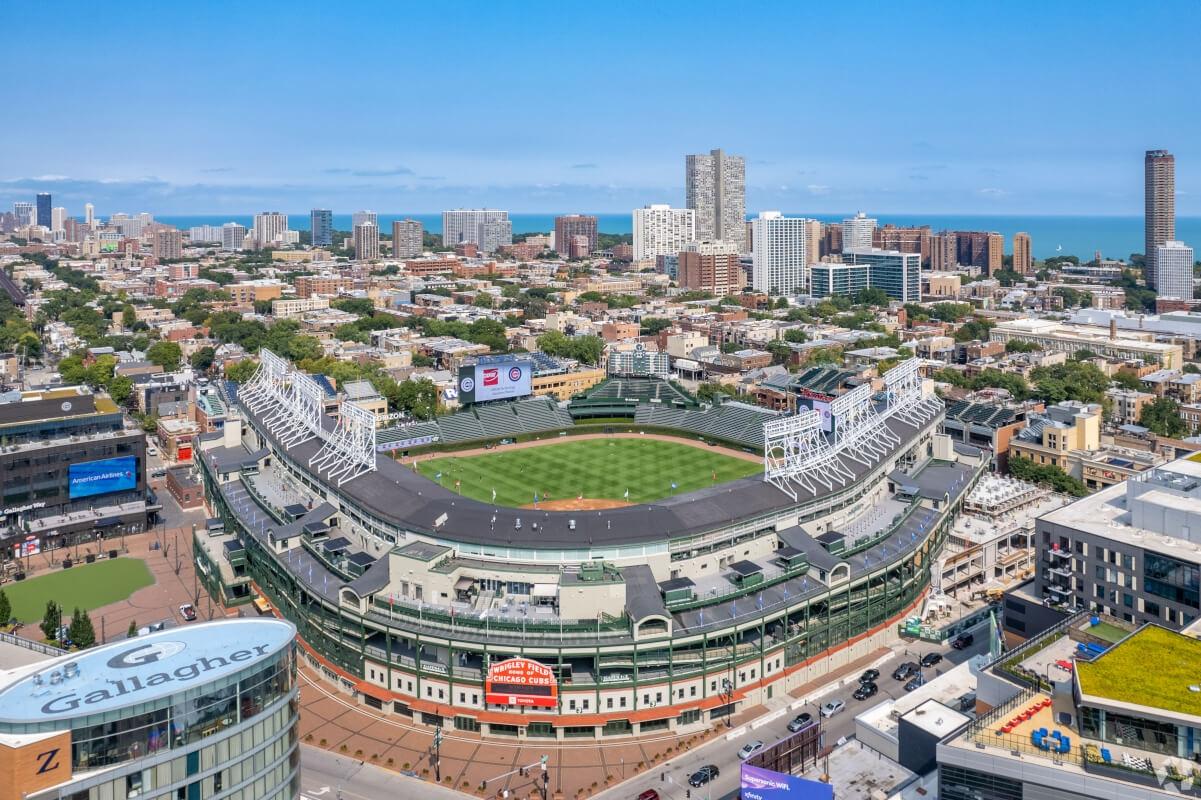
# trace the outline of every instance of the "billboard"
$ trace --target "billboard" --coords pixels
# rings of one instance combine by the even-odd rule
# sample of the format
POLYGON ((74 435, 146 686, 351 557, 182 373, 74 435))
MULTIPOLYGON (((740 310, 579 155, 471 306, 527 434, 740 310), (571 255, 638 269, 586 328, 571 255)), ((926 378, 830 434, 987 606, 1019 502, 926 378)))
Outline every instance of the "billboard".
POLYGON ((522 397, 531 395, 532 362, 513 359, 498 359, 460 367, 458 383, 459 397, 461 403, 466 404, 522 397))
POLYGON ((557 707, 557 682, 553 670, 539 662, 523 658, 512 658, 489 666, 485 683, 485 702, 491 704, 553 708, 557 707))
POLYGON ((798 406, 818 411, 821 416, 823 432, 833 433, 834 423, 831 407, 834 396, 802 388, 798 392, 798 406))
POLYGON ((743 800, 832 800, 834 794, 832 785, 758 767, 754 767, 744 763, 741 767, 740 782, 740 795, 743 800))
POLYGON ((98 495, 137 488, 137 458, 132 456, 70 464, 68 476, 69 497, 73 499, 98 495))

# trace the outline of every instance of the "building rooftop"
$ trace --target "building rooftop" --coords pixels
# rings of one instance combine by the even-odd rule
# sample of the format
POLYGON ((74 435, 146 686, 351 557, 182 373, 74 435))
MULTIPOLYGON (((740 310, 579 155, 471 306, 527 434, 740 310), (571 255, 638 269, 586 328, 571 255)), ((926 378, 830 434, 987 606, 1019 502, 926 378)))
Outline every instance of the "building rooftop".
POLYGON ((1201 717, 1201 695, 1197 686, 1201 683, 1201 641, 1156 625, 1148 625, 1126 638, 1093 661, 1077 661, 1076 669, 1082 694, 1133 705, 1149 707, 1201 717))

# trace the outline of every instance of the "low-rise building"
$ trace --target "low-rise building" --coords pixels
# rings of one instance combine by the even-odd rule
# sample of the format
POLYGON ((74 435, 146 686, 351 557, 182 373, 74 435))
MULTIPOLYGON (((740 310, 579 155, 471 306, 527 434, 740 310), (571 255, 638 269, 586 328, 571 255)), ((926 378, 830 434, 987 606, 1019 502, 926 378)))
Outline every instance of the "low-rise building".
POLYGON ((1010 439, 1008 453, 1011 458, 1020 456, 1041 465, 1052 465, 1068 472, 1069 461, 1068 454, 1074 451, 1093 451, 1100 448, 1102 409, 1099 404, 1085 404, 1073 401, 1065 401, 1049 407, 1043 412, 1030 413, 1026 419, 1026 426, 1010 439))
POLYGON ((1045 350, 1065 352, 1070 356, 1083 349, 1113 360, 1139 359, 1158 364, 1165 369, 1179 369, 1183 362, 1182 346, 1157 341, 1154 334, 1122 329, 1112 326, 1109 331, 1091 326, 1068 324, 1042 319, 1017 319, 1001 321, 990 330, 990 339, 1004 343, 1015 341, 1035 344, 1045 350))

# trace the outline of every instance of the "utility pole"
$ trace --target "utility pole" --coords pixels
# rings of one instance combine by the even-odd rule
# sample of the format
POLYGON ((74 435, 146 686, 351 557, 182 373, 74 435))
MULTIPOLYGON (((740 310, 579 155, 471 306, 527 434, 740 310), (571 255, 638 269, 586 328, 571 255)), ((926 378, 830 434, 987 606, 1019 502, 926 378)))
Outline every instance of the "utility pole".
POLYGON ((433 744, 434 752, 434 756, 435 778, 437 783, 441 784, 440 767, 440 746, 442 739, 442 726, 439 724, 435 729, 433 744))
MULTIPOLYGON (((544 754, 540 757, 540 763, 542 775, 542 780, 540 786, 541 796, 542 800, 547 800, 548 794, 549 773, 548 770, 548 755, 544 754)), ((623 770, 623 778, 624 776, 624 768, 623 770)))

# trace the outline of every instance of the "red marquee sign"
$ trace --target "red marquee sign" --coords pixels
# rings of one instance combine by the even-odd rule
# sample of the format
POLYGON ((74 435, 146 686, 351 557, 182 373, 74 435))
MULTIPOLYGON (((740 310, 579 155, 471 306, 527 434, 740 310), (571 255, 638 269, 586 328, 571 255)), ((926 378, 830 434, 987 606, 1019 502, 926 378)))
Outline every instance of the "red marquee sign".
POLYGON ((512 658, 492 665, 488 671, 485 683, 485 701, 489 704, 525 706, 547 708, 557 708, 557 681, 552 669, 538 662, 524 658, 512 658))

